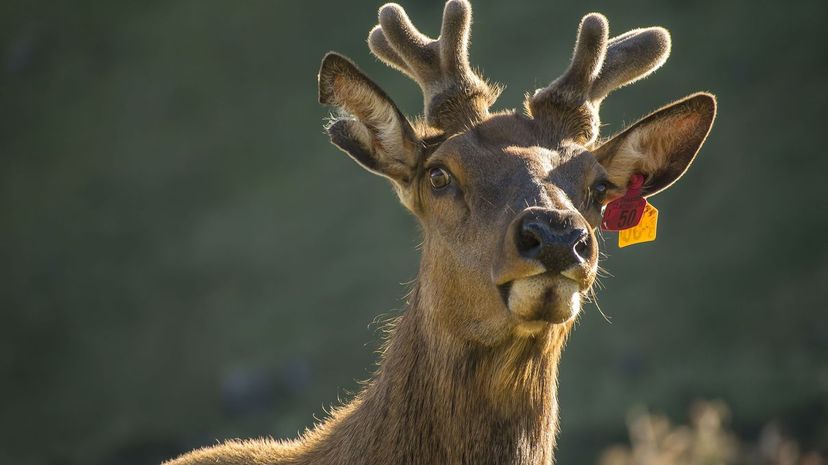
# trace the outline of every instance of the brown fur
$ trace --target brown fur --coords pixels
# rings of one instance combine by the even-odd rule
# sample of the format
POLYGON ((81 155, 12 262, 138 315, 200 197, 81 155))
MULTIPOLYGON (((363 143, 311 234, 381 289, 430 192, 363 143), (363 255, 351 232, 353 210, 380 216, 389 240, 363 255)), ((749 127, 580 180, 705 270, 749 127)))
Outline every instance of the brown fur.
POLYGON ((411 125, 390 98, 349 60, 332 52, 324 58, 319 75, 320 102, 336 106, 343 113, 327 127, 332 141, 364 167, 391 180, 403 204, 418 218, 423 230, 422 261, 408 307, 390 331, 377 373, 357 396, 295 441, 232 441, 185 454, 168 465, 224 464, 333 465, 379 464, 526 465, 552 464, 557 428, 557 366, 566 338, 595 279, 599 251, 594 232, 600 222, 602 205, 625 191, 628 178, 635 173, 646 175, 645 194, 650 196, 669 186, 685 172, 710 130, 715 114, 715 100, 710 94, 697 94, 660 109, 607 141, 596 142, 599 103, 613 88, 635 81, 661 65, 669 52, 669 35, 661 28, 636 30, 609 40, 606 18, 592 13, 583 19, 570 70, 527 101, 527 114, 487 112, 498 92, 469 68, 467 53, 471 9, 465 0, 448 1, 440 39, 434 41, 417 32, 400 6, 386 4, 380 11, 380 23, 368 40, 375 55, 414 78, 424 90, 427 119, 411 125), (525 252, 525 221, 545 218, 562 231, 585 233, 577 244, 579 261, 555 268, 562 260, 543 261, 525 252), (430 179, 435 173, 449 182, 433 186, 430 179))

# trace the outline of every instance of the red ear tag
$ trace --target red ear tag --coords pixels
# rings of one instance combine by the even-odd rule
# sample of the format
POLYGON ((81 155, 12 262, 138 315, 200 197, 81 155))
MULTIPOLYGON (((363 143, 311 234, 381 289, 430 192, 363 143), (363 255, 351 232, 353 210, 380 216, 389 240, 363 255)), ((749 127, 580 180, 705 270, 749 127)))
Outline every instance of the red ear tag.
POLYGON ((629 185, 625 195, 607 204, 604 210, 601 228, 606 231, 619 231, 631 228, 637 226, 641 220, 647 202, 641 194, 641 190, 644 180, 644 176, 640 174, 633 174, 630 179, 629 185))

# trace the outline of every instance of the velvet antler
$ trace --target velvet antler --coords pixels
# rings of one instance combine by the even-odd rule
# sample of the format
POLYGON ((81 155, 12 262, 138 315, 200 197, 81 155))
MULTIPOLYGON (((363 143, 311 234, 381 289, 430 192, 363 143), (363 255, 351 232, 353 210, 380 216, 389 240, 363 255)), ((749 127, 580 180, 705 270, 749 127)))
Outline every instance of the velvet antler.
POLYGON ((424 110, 427 123, 447 133, 454 133, 488 117, 488 110, 500 93, 500 87, 490 85, 479 75, 472 70, 468 60, 468 52, 471 18, 471 7, 467 0, 450 0, 445 6, 440 37, 435 40, 420 33, 411 22, 402 7, 392 3, 384 5, 379 11, 379 25, 371 30, 368 40, 371 51, 385 63, 403 72, 418 83, 424 95, 424 110))
POLYGON ((582 19, 573 56, 568 70, 548 86, 538 90, 526 101, 527 110, 534 119, 549 122, 543 126, 583 145, 588 145, 594 142, 598 135, 599 120, 599 108, 602 101, 613 90, 645 77, 662 65, 669 56, 671 43, 668 30, 658 27, 636 29, 608 40, 609 29, 607 20, 602 14, 590 13, 582 19))

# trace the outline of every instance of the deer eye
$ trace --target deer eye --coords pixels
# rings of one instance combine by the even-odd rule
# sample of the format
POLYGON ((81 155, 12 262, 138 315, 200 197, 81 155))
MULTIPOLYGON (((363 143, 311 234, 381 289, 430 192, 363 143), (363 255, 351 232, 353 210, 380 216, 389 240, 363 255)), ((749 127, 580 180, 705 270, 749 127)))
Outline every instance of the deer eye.
POLYGON ((596 205, 600 206, 606 199, 607 193, 610 187, 609 182, 605 181, 596 182, 591 188, 589 193, 591 199, 596 205))
POLYGON ((430 169, 428 173, 430 182, 433 188, 438 190, 446 187, 451 183, 452 179, 451 174, 444 168, 440 167, 436 167, 430 169))

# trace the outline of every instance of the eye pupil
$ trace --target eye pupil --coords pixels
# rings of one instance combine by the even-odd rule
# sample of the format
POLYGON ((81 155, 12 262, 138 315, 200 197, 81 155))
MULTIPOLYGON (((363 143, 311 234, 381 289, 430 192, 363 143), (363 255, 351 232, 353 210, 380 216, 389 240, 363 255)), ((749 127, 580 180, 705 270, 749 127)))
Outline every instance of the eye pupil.
POLYGON ((608 186, 606 182, 599 182, 592 186, 590 194, 594 202, 599 204, 603 202, 606 197, 608 186))
POLYGON ((429 170, 429 178, 432 186, 436 189, 441 189, 447 186, 451 183, 451 177, 447 170, 443 168, 437 167, 429 170))

